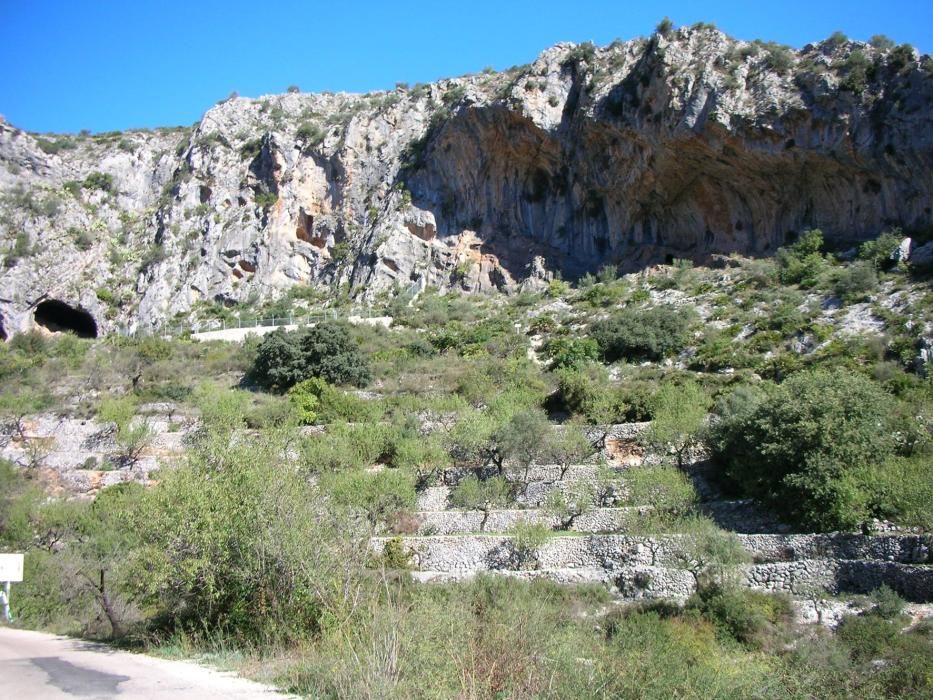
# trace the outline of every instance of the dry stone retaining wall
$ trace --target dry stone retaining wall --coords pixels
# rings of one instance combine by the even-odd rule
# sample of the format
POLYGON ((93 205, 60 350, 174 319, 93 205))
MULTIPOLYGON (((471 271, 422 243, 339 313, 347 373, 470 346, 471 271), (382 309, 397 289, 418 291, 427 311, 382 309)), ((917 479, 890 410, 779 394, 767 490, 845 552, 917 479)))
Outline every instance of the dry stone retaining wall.
MULTIPOLYGON (((419 499, 419 510, 413 514, 419 523, 417 535, 443 535, 505 532, 519 522, 543 523, 556 530, 561 523, 557 517, 536 508, 519 508, 490 510, 487 514, 480 510, 443 510, 447 504, 448 492, 446 487, 431 487, 423 492, 419 499)), ((739 533, 755 533, 773 531, 769 526, 775 522, 766 515, 755 515, 755 507, 748 501, 720 501, 701 504, 700 510, 711 517, 720 527, 739 533), (742 512, 750 516, 745 521, 741 517, 742 512)), ((625 533, 630 517, 651 512, 652 506, 594 508, 574 519, 568 530, 578 532, 601 533, 625 533)), ((795 547, 794 541, 773 540, 763 535, 757 547, 774 549, 774 554, 767 554, 771 558, 786 558, 785 549, 795 547)))
MULTIPOLYGON (((532 557, 520 557, 510 537, 498 535, 403 537, 404 546, 412 552, 419 580, 453 580, 486 571, 514 574, 521 571, 523 577, 542 576, 556 580, 576 579, 612 581, 626 597, 679 597, 691 594, 696 587, 693 575, 674 566, 678 535, 655 537, 637 537, 622 535, 559 536, 549 539, 532 557)), ((750 588, 804 595, 820 592, 868 592, 885 583, 909 600, 923 602, 933 600, 933 567, 917 566, 930 562, 930 538, 917 536, 805 535, 739 535, 744 546, 760 563, 736 567, 737 576, 750 588)), ((387 537, 373 540, 374 549, 380 550, 387 537)))

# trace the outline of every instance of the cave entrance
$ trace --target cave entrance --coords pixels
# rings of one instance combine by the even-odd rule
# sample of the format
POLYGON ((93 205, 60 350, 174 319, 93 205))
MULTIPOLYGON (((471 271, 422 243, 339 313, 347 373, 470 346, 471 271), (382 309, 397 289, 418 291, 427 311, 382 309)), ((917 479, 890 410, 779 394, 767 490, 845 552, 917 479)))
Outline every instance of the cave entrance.
POLYGON ((96 338, 98 334, 97 324, 91 314, 79 308, 73 307, 62 301, 51 299, 43 301, 36 306, 34 314, 34 319, 37 324, 53 332, 69 332, 83 338, 96 338))
POLYGON ((0 318, 0 342, 8 340, 7 339, 7 335, 4 328, 2 320, 2 318, 0 318))

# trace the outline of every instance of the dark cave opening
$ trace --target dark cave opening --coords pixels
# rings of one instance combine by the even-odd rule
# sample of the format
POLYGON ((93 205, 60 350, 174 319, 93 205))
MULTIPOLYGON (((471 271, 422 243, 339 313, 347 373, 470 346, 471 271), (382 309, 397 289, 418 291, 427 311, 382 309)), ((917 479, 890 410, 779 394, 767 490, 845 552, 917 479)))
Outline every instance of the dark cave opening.
POLYGON ((34 313, 34 319, 37 324, 54 332, 69 332, 83 338, 96 338, 98 334, 97 324, 91 314, 79 308, 73 307, 62 301, 51 299, 43 301, 36 306, 34 313))
POLYGON ((6 341, 7 339, 7 333, 6 335, 5 329, 3 325, 2 318, 0 318, 0 341, 6 341))

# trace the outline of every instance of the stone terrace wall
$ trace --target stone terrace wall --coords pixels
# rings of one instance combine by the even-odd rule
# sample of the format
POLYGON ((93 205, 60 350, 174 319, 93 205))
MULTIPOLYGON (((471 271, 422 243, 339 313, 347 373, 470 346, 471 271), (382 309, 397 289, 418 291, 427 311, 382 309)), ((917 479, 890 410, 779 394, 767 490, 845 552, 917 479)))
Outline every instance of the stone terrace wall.
MULTIPOLYGON (((696 588, 692 575, 673 566, 678 536, 636 537, 621 535, 560 536, 548 540, 532 558, 519 559, 510 537, 498 535, 403 537, 404 546, 413 553, 413 564, 424 573, 417 576, 420 580, 454 580, 487 571, 530 577, 544 576, 557 580, 610 580, 627 598, 687 596, 696 588)), ((736 567, 740 579, 750 588, 807 595, 816 591, 865 593, 885 583, 913 602, 933 601, 933 567, 915 565, 930 563, 930 537, 908 536, 829 535, 745 535, 738 538, 759 563, 736 567)), ((374 538, 373 548, 379 551, 387 538, 374 538)))

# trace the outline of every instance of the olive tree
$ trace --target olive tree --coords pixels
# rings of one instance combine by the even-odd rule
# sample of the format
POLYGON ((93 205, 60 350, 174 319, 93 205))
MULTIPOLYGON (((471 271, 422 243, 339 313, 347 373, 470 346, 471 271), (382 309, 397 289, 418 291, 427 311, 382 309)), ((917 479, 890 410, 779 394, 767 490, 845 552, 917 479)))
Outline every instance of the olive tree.
POLYGON ((704 517, 697 517, 682 521, 681 532, 675 537, 672 558, 675 566, 690 573, 698 587, 711 584, 722 584, 726 578, 730 568, 749 561, 750 557, 735 534, 720 529, 710 520, 704 517))
POLYGON ((132 466, 136 464, 142 455, 143 451, 151 444, 153 437, 153 432, 149 423, 145 417, 137 416, 135 412, 136 404, 134 400, 126 397, 105 399, 100 405, 98 411, 98 419, 103 422, 113 424, 113 435, 119 451, 118 458, 125 465, 132 466))
POLYGON ((682 467, 686 456, 699 442, 701 433, 710 403, 709 398, 700 385, 693 381, 688 381, 681 385, 663 384, 652 400, 653 418, 649 427, 642 437, 642 444, 663 454, 673 454, 678 467, 682 467))

